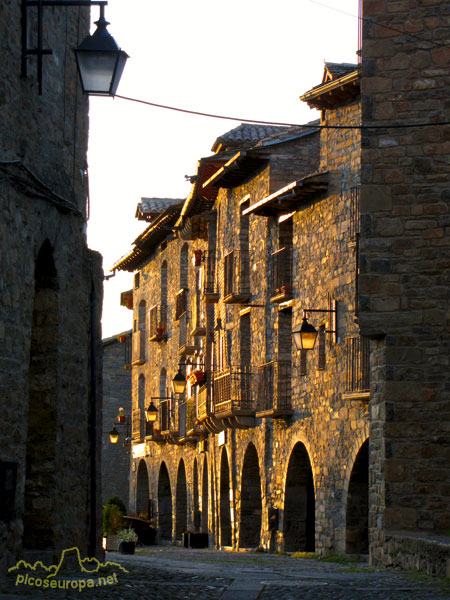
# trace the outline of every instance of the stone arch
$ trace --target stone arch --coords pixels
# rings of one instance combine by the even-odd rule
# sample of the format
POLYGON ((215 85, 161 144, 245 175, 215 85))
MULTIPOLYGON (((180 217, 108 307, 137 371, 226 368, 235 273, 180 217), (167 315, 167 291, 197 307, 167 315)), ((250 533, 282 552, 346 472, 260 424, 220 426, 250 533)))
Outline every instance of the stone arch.
POLYGON ((136 511, 138 514, 142 512, 149 513, 149 482, 148 471, 146 463, 144 459, 141 459, 139 463, 137 474, 136 483, 136 511))
POLYGON ((160 539, 168 540, 172 540, 172 497, 170 480, 168 471, 165 462, 162 462, 160 468, 158 482, 158 532, 160 539))
POLYGON ((258 456, 256 449, 253 443, 249 443, 244 457, 241 480, 240 530, 239 545, 241 548, 256 547, 260 546, 262 515, 261 481, 258 456))
POLYGON ((198 465, 196 457, 194 460, 193 469, 193 523, 195 531, 199 531, 201 524, 201 516, 199 504, 199 488, 198 465))
POLYGON ((29 380, 28 423, 26 450, 26 478, 24 495, 23 534, 23 545, 25 549, 53 550, 55 545, 54 534, 54 519, 57 490, 57 471, 56 467, 57 439, 58 375, 59 299, 59 290, 58 277, 53 256, 53 250, 49 241, 45 240, 38 253, 35 268, 35 282, 30 351, 29 380))
POLYGON ((220 473, 220 546, 232 546, 232 541, 231 517, 230 502, 230 474, 228 456, 225 448, 224 447, 221 454, 220 473))
POLYGON ((362 444, 354 461, 349 480, 346 505, 346 553, 353 554, 367 554, 369 550, 368 529, 369 495, 369 441, 368 439, 362 444))
POLYGON ((205 456, 203 465, 202 482, 202 493, 201 516, 201 528, 203 532, 207 532, 208 530, 209 499, 209 492, 208 462, 206 454, 205 456))
POLYGON ((285 485, 284 516, 283 523, 284 545, 285 551, 314 551, 315 547, 315 499, 313 473, 308 453, 303 443, 297 442, 292 451, 289 459, 285 485))
POLYGON ((175 514, 176 518, 175 525, 175 540, 182 540, 182 535, 187 529, 187 497, 186 474, 185 465, 183 459, 181 459, 178 466, 176 490, 176 501, 175 514))
POLYGON ((180 251, 180 289, 188 287, 188 280, 189 258, 189 247, 187 243, 184 243, 180 251))

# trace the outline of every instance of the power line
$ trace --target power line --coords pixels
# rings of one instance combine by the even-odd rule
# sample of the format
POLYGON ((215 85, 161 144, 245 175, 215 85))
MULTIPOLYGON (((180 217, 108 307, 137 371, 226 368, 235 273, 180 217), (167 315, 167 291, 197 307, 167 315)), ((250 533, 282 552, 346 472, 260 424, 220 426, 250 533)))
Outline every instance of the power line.
POLYGON ((383 24, 378 22, 373 19, 367 18, 362 16, 358 16, 340 9, 322 3, 316 0, 309 0, 309 2, 348 16, 376 25, 383 28, 391 30, 416 39, 425 43, 428 43, 437 46, 446 48, 450 48, 448 45, 432 40, 428 40, 422 37, 412 33, 398 29, 389 25, 383 24))
POLYGON ((426 123, 403 123, 375 125, 330 125, 308 124, 291 123, 240 118, 196 111, 165 105, 128 97, 116 94, 115 98, 131 101, 155 107, 204 117, 220 119, 252 124, 278 126, 311 128, 309 129, 358 130, 381 129, 408 128, 418 128, 422 127, 450 125, 450 121, 426 123))

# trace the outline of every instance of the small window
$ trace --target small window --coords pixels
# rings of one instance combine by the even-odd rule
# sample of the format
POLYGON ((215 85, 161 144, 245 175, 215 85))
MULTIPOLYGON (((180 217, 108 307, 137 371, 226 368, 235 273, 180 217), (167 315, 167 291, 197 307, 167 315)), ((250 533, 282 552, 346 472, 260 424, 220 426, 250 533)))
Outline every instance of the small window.
POLYGON ((140 284, 140 272, 139 272, 134 275, 134 287, 135 289, 139 288, 140 284))

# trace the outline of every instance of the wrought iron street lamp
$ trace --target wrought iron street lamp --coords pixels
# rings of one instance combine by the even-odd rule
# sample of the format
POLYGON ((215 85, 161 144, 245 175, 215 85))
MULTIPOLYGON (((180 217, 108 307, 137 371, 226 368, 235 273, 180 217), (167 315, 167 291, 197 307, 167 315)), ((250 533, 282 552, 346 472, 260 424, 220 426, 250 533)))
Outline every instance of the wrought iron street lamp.
POLYGON ((318 333, 314 326, 307 322, 307 313, 312 312, 330 313, 331 317, 331 328, 325 332, 331 334, 333 343, 337 343, 337 321, 336 317, 337 313, 337 301, 333 300, 329 309, 304 309, 301 326, 293 330, 292 334, 297 350, 310 350, 314 349, 318 333))
POLYGON ((156 421, 158 414, 158 410, 154 404, 152 400, 145 412, 146 420, 148 422, 152 422, 152 423, 156 421))
POLYGON ((182 394, 185 392, 186 386, 186 378, 181 371, 181 366, 180 364, 178 371, 175 376, 172 380, 172 389, 175 394, 182 394))
POLYGON ((104 18, 104 7, 109 3, 105 0, 22 0, 22 50, 21 73, 22 78, 27 78, 27 56, 32 55, 37 55, 37 69, 38 91, 42 95, 42 56, 52 54, 52 49, 43 49, 43 7, 85 7, 100 6, 100 19, 96 22, 97 28, 93 35, 88 35, 78 48, 74 50, 83 91, 91 95, 114 96, 116 92, 128 55, 121 50, 106 28, 109 23, 104 18), (28 11, 29 7, 37 7, 37 47, 32 49, 28 48, 28 11))
POLYGON ((113 427, 113 428, 109 433, 110 443, 112 444, 116 444, 118 441, 119 437, 119 433, 116 428, 114 424, 113 427))

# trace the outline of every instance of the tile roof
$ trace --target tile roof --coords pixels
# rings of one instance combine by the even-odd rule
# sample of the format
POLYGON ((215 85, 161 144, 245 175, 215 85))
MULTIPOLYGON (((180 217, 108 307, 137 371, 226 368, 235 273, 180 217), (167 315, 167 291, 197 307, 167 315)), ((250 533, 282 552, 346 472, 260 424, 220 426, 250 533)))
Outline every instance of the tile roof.
POLYGON ((140 202, 137 206, 135 217, 139 220, 150 221, 170 207, 181 203, 184 199, 162 198, 141 198, 140 202))
POLYGON ((225 133, 217 138, 211 149, 213 152, 217 152, 233 148, 241 147, 254 144, 260 140, 274 134, 279 133, 289 128, 288 127, 282 126, 272 126, 242 123, 239 126, 225 133))
POLYGON ((323 81, 322 82, 333 80, 338 78, 346 74, 350 73, 354 71, 358 68, 358 64, 348 63, 341 63, 325 62, 323 81))

